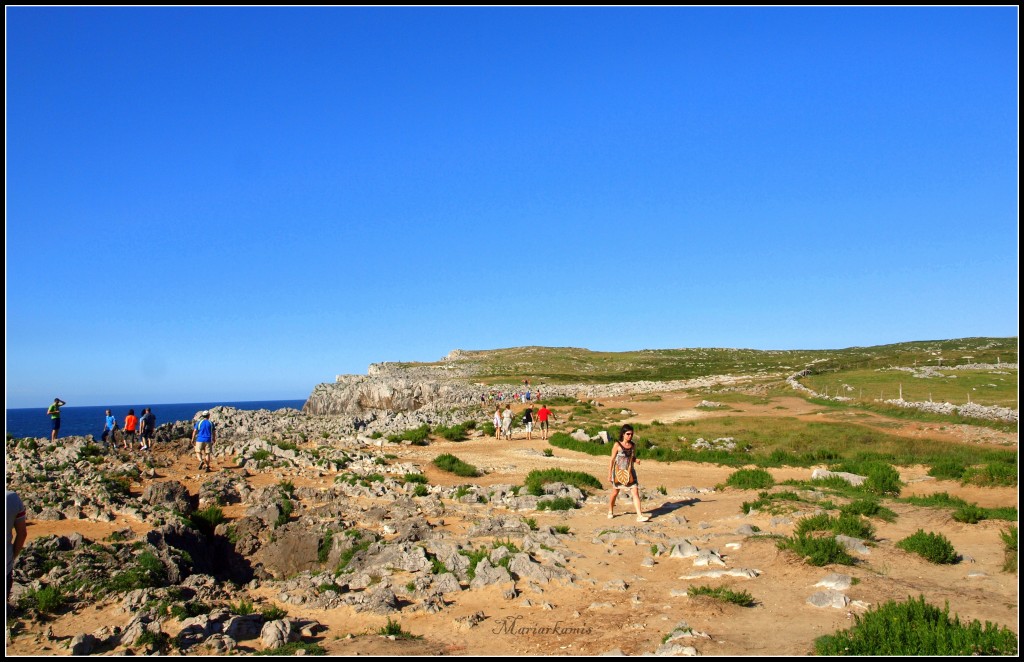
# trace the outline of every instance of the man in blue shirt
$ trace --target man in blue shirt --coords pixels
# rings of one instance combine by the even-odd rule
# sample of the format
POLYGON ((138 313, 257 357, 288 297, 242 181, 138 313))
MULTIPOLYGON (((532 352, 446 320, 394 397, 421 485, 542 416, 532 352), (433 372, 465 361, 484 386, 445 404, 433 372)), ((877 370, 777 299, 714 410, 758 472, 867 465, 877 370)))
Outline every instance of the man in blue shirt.
POLYGON ((216 432, 214 424, 210 420, 210 411, 202 411, 200 420, 195 423, 192 438, 195 445, 195 451, 196 455, 199 460, 199 468, 208 472, 211 471, 212 446, 216 439, 216 432))

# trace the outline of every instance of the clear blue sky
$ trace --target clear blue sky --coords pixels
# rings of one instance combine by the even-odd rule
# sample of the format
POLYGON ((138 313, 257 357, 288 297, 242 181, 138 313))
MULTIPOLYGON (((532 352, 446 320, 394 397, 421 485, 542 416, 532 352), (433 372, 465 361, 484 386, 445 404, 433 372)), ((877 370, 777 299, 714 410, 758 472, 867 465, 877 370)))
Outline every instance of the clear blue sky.
POLYGON ((45 406, 57 395, 73 405, 305 398, 316 384, 384 360, 435 361, 451 350, 541 345, 613 351, 676 347, 831 348, 967 336, 1013 336, 1018 334, 1018 13, 1016 8, 43 8, 6 8, 6 406, 45 406))

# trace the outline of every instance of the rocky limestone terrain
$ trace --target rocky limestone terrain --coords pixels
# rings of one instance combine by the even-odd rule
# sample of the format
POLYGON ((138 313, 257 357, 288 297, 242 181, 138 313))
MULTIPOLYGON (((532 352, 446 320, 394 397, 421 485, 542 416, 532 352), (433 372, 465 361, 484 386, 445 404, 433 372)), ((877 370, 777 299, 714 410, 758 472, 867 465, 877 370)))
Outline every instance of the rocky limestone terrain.
MULTIPOLYGON (((899 504, 896 522, 878 522, 875 541, 845 540, 858 562, 852 567, 816 568, 777 548, 776 541, 829 496, 807 492, 808 507, 790 513, 744 512, 742 503, 757 498, 751 491, 720 488, 731 469, 692 462, 639 464, 647 523, 636 523, 623 496, 614 520, 606 520, 607 495, 552 481, 531 495, 522 484, 533 469, 559 468, 602 476, 608 460, 551 448, 540 439, 498 442, 479 433, 462 443, 433 439, 428 447, 388 442, 381 431, 458 418, 427 402, 414 411, 325 416, 288 410, 249 412, 217 407, 210 413, 220 432, 212 472, 198 472, 189 445, 190 422, 162 425, 153 453, 111 450, 85 437, 7 441, 7 485, 22 494, 29 509, 30 540, 15 567, 12 604, 21 605, 7 623, 8 654, 241 653, 314 645, 334 654, 631 654, 710 655, 808 654, 816 636, 852 625, 852 616, 884 601, 925 594, 934 605, 947 601, 961 618, 995 622, 1016 631, 1018 600, 1016 574, 1003 572, 999 522, 960 524, 941 511, 899 504), (920 527, 943 530, 964 558, 959 565, 938 567, 897 548, 894 543, 920 527), (756 603, 746 608, 688 594, 698 584, 749 590, 756 603), (447 451, 481 468, 485 475, 467 480, 436 469, 430 460, 447 451), (39 607, 42 592, 58 587, 66 605, 47 613, 39 607), (557 498, 576 507, 561 512, 546 509, 557 498)), ((661 402, 630 401, 631 393, 653 392, 637 384, 590 387, 589 395, 636 417, 702 416, 717 403, 667 392, 661 402)), ((901 474, 911 493, 947 492, 986 506, 1016 504, 1016 488, 979 489, 934 480, 912 466, 901 474)), ((776 479, 811 477, 807 469, 778 469, 776 479)), ((790 415, 800 415, 803 401, 792 399, 790 415)))

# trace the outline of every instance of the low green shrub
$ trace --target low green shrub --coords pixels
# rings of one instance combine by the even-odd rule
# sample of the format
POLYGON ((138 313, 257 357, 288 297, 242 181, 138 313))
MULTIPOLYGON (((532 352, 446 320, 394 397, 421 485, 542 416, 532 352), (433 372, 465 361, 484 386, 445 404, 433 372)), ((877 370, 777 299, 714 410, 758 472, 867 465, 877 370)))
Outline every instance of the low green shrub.
POLYGON ((253 461, 259 462, 271 459, 273 455, 269 450, 263 449, 259 449, 252 453, 250 457, 253 461))
POLYGON ((476 477, 481 475, 478 469, 474 466, 464 462, 453 455, 448 453, 437 456, 432 462, 435 466, 442 470, 464 477, 476 477))
POLYGON ((393 637, 397 639, 417 639, 421 637, 412 634, 404 630, 399 622, 393 621, 388 617, 387 623, 378 630, 378 634, 389 637, 393 637))
POLYGON ((954 564, 959 562, 960 558, 949 540, 941 534, 927 533, 920 529, 917 532, 897 543, 897 547, 909 552, 916 553, 934 564, 954 564))
POLYGON ((126 592, 143 588, 159 587, 165 585, 167 580, 167 569, 157 556, 149 551, 145 551, 135 558, 128 568, 116 574, 106 582, 105 587, 108 591, 119 592, 126 592))
POLYGON ((294 504, 289 498, 282 498, 280 504, 280 512, 274 524, 274 528, 277 528, 286 524, 295 508, 294 504))
POLYGON ((742 502, 742 508, 743 512, 748 514, 752 511, 764 511, 775 514, 781 513, 785 509, 781 506, 789 506, 787 511, 792 511, 792 505, 806 501, 802 496, 790 491, 785 491, 773 493, 763 491, 758 494, 758 500, 751 502, 742 502), (782 504, 777 502, 788 502, 782 504))
POLYGON ((742 469, 736 471, 728 477, 725 483, 727 486, 739 489, 766 489, 771 487, 776 483, 770 473, 762 469, 742 469))
POLYGON ((49 585, 29 592, 22 596, 19 604, 22 609, 32 608, 41 614, 53 614, 60 610, 66 603, 66 598, 58 586, 49 585))
POLYGON ((888 508, 881 505, 876 498, 854 500, 840 508, 841 513, 848 513, 881 519, 888 522, 893 522, 896 518, 895 512, 888 508))
POLYGON ((264 619, 268 622, 282 619, 289 615, 287 611, 275 605, 272 605, 260 612, 264 619))
POLYGON ((576 501, 569 497, 558 497, 553 499, 537 501, 537 510, 570 510, 577 507, 576 501))
POLYGON ((872 463, 867 470, 867 480, 863 483, 863 488, 872 494, 894 496, 899 496, 902 488, 902 484, 899 478, 899 474, 893 466, 882 463, 872 463))
POLYGON ((585 492, 589 489, 601 490, 603 486, 599 479, 588 473, 575 471, 567 471, 562 469, 554 468, 555 469, 533 470, 527 475, 524 481, 524 486, 529 494, 536 496, 544 495, 543 485, 558 482, 571 485, 585 492))
POLYGON ((793 551, 807 563, 818 567, 830 564, 853 565, 856 561, 833 536, 818 537, 807 534, 800 534, 789 538, 785 538, 777 542, 779 549, 787 549, 793 551))
POLYGON ((1001 531, 1000 536, 1004 544, 1004 562, 1002 570, 1006 572, 1016 571, 1018 566, 1018 526, 1010 526, 1007 530, 1001 531))
POLYGON ((1018 655, 1018 638, 1010 629, 986 622, 983 627, 978 621, 962 624, 957 616, 950 620, 948 602, 942 610, 926 603, 924 596, 904 602, 889 601, 862 615, 855 615, 853 628, 818 638, 815 642, 815 655, 906 656, 998 655, 1014 656, 1018 655))
POLYGON ((207 536, 213 535, 216 526, 225 521, 223 510, 218 504, 212 504, 205 509, 192 512, 189 517, 189 525, 194 529, 199 531, 207 536))
POLYGON ((469 561, 469 566, 467 570, 467 575, 470 580, 475 579, 475 570, 480 561, 489 556, 488 550, 481 548, 477 550, 458 550, 459 554, 466 557, 469 561))
POLYGON ((963 483, 983 486, 1016 486, 1018 482, 1018 471, 1016 465, 1000 462, 996 462, 977 467, 968 468, 962 477, 963 483))
POLYGON ((944 459, 934 463, 928 471, 928 475, 937 479, 944 480, 961 480, 967 469, 966 465, 962 462, 952 459, 944 459))
POLYGON ((953 519, 959 522, 974 524, 988 518, 986 510, 974 504, 969 504, 954 511, 952 515, 953 519))
POLYGON ((705 595, 715 599, 745 607, 749 607, 754 606, 755 602, 752 595, 745 591, 734 591, 725 587, 696 586, 689 588, 687 592, 691 596, 705 595))
POLYGON ((426 445, 430 432, 430 427, 426 423, 416 428, 407 430, 402 433, 388 436, 387 440, 393 443, 399 443, 403 441, 408 441, 414 445, 426 445))
POLYGON ((328 560, 333 544, 334 531, 327 530, 318 545, 318 562, 322 564, 328 560))
POLYGON ((475 421, 468 421, 461 424, 448 427, 444 426, 436 426, 433 431, 435 435, 451 441, 462 441, 467 438, 469 430, 475 427, 475 421))
POLYGON ((233 603, 228 604, 229 611, 234 614, 245 616, 255 613, 254 603, 244 598, 242 598, 237 604, 233 603))

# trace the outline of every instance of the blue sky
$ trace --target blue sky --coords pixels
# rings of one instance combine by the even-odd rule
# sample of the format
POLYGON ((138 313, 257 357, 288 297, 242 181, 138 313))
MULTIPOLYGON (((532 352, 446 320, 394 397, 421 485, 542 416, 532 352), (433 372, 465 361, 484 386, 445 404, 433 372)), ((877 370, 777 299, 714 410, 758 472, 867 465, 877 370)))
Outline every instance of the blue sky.
POLYGON ((16 8, 6 12, 6 406, 44 406, 58 395, 73 405, 305 398, 316 384, 384 360, 435 361, 451 350, 533 345, 582 347, 608 351, 676 347, 831 348, 967 336, 1013 336, 1018 334, 1018 13, 1016 8, 16 8))

